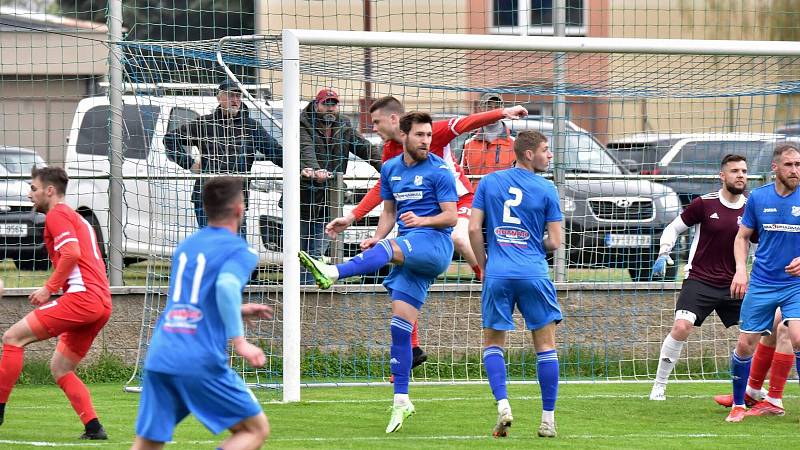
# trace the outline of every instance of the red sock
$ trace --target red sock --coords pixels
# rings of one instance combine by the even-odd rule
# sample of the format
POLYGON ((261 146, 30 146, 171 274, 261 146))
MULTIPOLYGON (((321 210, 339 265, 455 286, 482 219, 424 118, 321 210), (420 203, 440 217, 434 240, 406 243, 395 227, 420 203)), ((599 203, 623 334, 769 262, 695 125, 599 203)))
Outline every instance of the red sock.
POLYGON ((748 385, 755 390, 761 389, 763 385, 773 359, 773 355, 775 352, 775 347, 769 347, 759 342, 758 346, 752 359, 752 363, 750 371, 748 385))
POLYGON ((3 344, 3 348, 2 359, 0 359, 0 403, 7 403, 9 397, 11 392, 21 373, 23 365, 24 348, 7 344, 3 344))
POLYGON ((478 281, 481 281, 482 279, 482 271, 479 265, 474 265, 470 267, 473 271, 478 281))
POLYGON ((84 425, 93 419, 98 418, 94 409, 89 391, 81 380, 76 376, 74 372, 70 372, 56 380, 57 383, 64 392, 84 425))
POLYGON ((420 347, 419 337, 418 332, 418 322, 415 321, 413 327, 411 336, 411 340, 412 348, 416 347, 420 347))
POLYGON ((776 352, 773 357, 772 368, 769 381, 769 389, 768 396, 775 399, 781 399, 786 382, 795 360, 795 356, 792 354, 788 354, 776 352))

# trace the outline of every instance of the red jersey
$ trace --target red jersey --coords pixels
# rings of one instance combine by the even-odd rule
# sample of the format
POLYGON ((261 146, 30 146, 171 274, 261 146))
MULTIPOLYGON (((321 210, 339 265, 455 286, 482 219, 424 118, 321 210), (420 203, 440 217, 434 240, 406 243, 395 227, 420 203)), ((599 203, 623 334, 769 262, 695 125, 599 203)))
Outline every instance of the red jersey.
POLYGON ((111 295, 104 262, 92 225, 70 207, 63 203, 59 203, 46 214, 44 236, 45 245, 54 267, 58 267, 60 256, 59 249, 66 244, 72 242, 77 243, 81 254, 75 266, 61 287, 64 293, 79 292, 91 292, 104 299, 110 299, 111 295))
MULTIPOLYGON (((432 139, 429 151, 443 159, 449 166, 456 180, 456 190, 459 197, 473 193, 473 187, 457 161, 450 147, 450 142, 462 133, 471 131, 503 119, 503 109, 495 109, 495 110, 474 114, 464 117, 457 117, 447 120, 432 122, 432 139)), ((362 218, 382 202, 380 195, 380 180, 365 196, 352 212, 357 221, 362 218)), ((403 147, 402 143, 391 140, 384 143, 382 155, 382 161, 384 162, 403 153, 403 147)))

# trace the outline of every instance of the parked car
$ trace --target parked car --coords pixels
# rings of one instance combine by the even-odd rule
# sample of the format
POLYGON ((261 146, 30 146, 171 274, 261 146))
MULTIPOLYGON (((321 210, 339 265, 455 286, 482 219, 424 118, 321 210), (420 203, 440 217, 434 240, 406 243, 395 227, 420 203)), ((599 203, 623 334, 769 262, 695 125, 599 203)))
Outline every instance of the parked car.
POLYGON ((705 179, 673 178, 662 182, 674 189, 680 197, 683 205, 687 205, 696 197, 719 189, 719 181, 716 176, 719 172, 719 163, 726 154, 740 154, 748 159, 748 170, 751 175, 762 175, 770 173, 771 153, 775 146, 784 141, 798 141, 800 137, 789 137, 779 134, 751 133, 700 133, 698 134, 638 134, 610 142, 606 145, 628 166, 637 169, 640 174, 667 175, 705 175, 705 179))
POLYGON ((7 178, 8 175, 30 175, 32 168, 46 166, 45 161, 33 150, 25 148, 6 146, 0 146, 0 203, 0 254, 3 259, 10 257, 19 270, 48 270, 50 262, 44 244, 44 214, 33 211, 33 205, 27 197, 31 187, 28 180, 7 178))
MULTIPOLYGON (((191 197, 194 180, 187 177, 190 173, 167 158, 162 138, 167 132, 212 111, 219 104, 214 96, 170 96, 124 95, 122 116, 124 157, 122 167, 123 176, 122 231, 122 252, 126 263, 153 256, 169 258, 178 242, 196 230, 196 222, 191 197)), ((69 175, 75 178, 69 183, 66 200, 93 225, 101 248, 108 244, 109 228, 108 180, 109 106, 108 97, 90 97, 79 102, 68 139, 65 167, 69 175)), ((281 265, 283 260, 280 198, 282 190, 282 168, 262 159, 255 162, 251 170, 249 205, 246 215, 248 243, 258 251, 261 265, 281 265)), ((367 180, 355 180, 351 178, 362 176, 377 178, 377 173, 365 161, 353 160, 345 177, 345 212, 353 208, 361 191, 365 191, 367 180)), ((266 113, 245 100, 250 116, 258 120, 272 136, 281 141, 282 103, 258 99, 266 113)), ((344 248, 357 248, 364 226, 354 226, 344 236, 344 248)))
MULTIPOLYGON (((659 237, 664 228, 680 213, 680 201, 673 190, 663 185, 645 180, 616 179, 591 179, 591 174, 622 175, 630 173, 590 133, 571 122, 566 123, 566 150, 564 160, 555 162, 569 174, 585 174, 586 178, 566 179, 562 207, 565 217, 566 232, 564 241, 567 248, 570 266, 627 268, 633 281, 649 281, 652 265, 657 256, 659 248, 659 237)), ((553 122, 544 118, 507 121, 513 136, 523 130, 540 131, 548 137, 553 148, 553 122)), ((677 273, 676 266, 670 266, 666 277, 673 280, 677 273)))

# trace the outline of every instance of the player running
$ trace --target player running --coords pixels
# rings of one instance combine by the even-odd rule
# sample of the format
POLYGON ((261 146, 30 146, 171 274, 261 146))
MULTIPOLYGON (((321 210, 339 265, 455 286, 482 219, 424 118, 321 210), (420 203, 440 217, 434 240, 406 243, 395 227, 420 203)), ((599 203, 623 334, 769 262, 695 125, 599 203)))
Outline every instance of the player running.
POLYGON ((6 404, 13 388, 22 371, 24 347, 34 342, 59 337, 50 365, 52 375, 67 397, 84 426, 85 430, 79 439, 106 440, 108 435, 99 421, 87 388, 74 372, 81 360, 85 357, 97 335, 109 319, 112 309, 111 295, 104 262, 92 226, 74 210, 63 202, 68 180, 65 170, 56 166, 32 169, 31 189, 28 195, 36 210, 46 214, 44 235, 45 245, 53 265, 53 271, 43 286, 29 295, 30 303, 37 308, 9 328, 3 335, 3 351, 0 363, 0 424, 3 423, 6 404), (51 300, 51 296, 63 291, 61 297, 51 300))
POLYGON ((660 253, 653 267, 653 278, 664 276, 667 264, 674 264, 669 255, 679 235, 692 227, 696 228, 685 272, 685 279, 677 302, 673 327, 662 344, 656 378, 650 394, 650 400, 666 401, 665 389, 668 379, 694 326, 700 326, 712 311, 716 311, 725 328, 738 324, 742 299, 731 299, 730 286, 735 270, 733 244, 744 209, 746 200, 743 194, 747 186, 747 164, 744 156, 729 154, 721 160, 719 177, 723 187, 719 190, 694 199, 680 215, 664 229, 660 241, 660 253))
POLYGON ((257 255, 237 233, 245 213, 241 178, 217 177, 205 182, 202 193, 202 203, 209 225, 191 235, 178 245, 175 251, 171 270, 167 304, 156 326, 145 360, 145 371, 136 427, 137 436, 132 448, 136 450, 161 449, 172 437, 175 426, 191 413, 215 435, 228 428, 232 433, 218 448, 243 450, 260 448, 269 434, 269 423, 259 404, 240 376, 229 367, 228 342, 253 368, 265 365, 265 356, 262 350, 245 340, 242 318, 271 318, 272 309, 268 305, 242 304, 242 291, 257 263, 257 255))
POLYGON ((431 116, 422 112, 410 112, 399 118, 399 138, 403 144, 404 153, 384 163, 381 172, 380 194, 383 199, 383 210, 374 236, 362 243, 363 252, 343 264, 328 265, 312 258, 304 252, 300 252, 300 261, 312 274, 320 288, 327 289, 338 279, 372 273, 391 262, 394 267, 383 283, 392 300, 390 367, 394 380, 394 399, 390 421, 386 429, 386 434, 400 430, 406 418, 415 413, 415 408, 409 398, 408 390, 412 359, 412 329, 435 278, 446 270, 452 257, 453 243, 450 236, 457 219, 456 204, 458 198, 449 165, 430 151, 433 133, 431 116), (385 239, 396 225, 400 226, 395 239, 385 239))
POLYGON ((553 183, 536 174, 546 171, 552 156, 545 136, 536 131, 524 131, 519 134, 514 144, 516 167, 487 175, 479 183, 469 224, 470 241, 481 268, 486 267, 482 295, 483 359, 491 389, 497 402, 498 418, 492 434, 496 437, 506 437, 513 418, 507 395, 504 350, 506 331, 514 329, 513 313, 516 305, 532 335, 537 358, 537 372, 542 398, 542 415, 538 435, 542 437, 555 437, 557 433, 554 412, 558 389, 559 366, 555 343, 555 326, 563 319, 554 286, 549 278, 546 252, 557 249, 561 244, 561 224, 562 218, 557 191, 553 183), (484 254, 485 242, 489 245, 484 254))
MULTIPOLYGON (((432 138, 429 148, 430 153, 442 158, 455 178, 458 197, 457 209, 458 219, 451 235, 455 250, 462 255, 474 272, 477 279, 481 280, 481 272, 469 243, 467 228, 474 192, 471 183, 456 160, 449 143, 460 134, 474 130, 503 119, 517 119, 527 116, 527 111, 522 105, 506 108, 500 108, 463 117, 457 117, 432 123, 432 138)), ((381 137, 384 143, 381 161, 385 162, 402 154, 404 146, 398 121, 404 112, 403 103, 391 96, 385 96, 375 101, 369 109, 374 131, 381 137)), ((361 219, 381 203, 381 182, 379 181, 347 216, 336 218, 326 225, 326 233, 333 239, 356 221, 361 219)), ((414 323, 412 337, 414 357, 412 368, 422 364, 428 357, 419 346, 417 323, 414 323)))

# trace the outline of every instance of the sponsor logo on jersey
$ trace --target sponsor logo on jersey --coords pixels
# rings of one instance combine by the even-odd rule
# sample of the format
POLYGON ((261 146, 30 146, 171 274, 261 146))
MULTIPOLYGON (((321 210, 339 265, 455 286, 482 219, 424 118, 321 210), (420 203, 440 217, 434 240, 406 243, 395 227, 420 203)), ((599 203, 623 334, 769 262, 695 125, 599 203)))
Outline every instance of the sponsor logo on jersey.
POLYGON ((719 216, 717 212, 715 212, 709 216, 712 219, 719 219, 719 216))
POLYGON ((402 179, 402 177, 400 176, 392 176, 390 179, 390 181, 401 181, 402 179))
POLYGON ((800 206, 792 206, 791 210, 791 214, 796 217, 799 216, 800 216, 800 206))
POLYGON ((414 185, 419 186, 423 184, 423 176, 419 175, 416 175, 414 179, 414 185))
POLYGON ((800 225, 790 224, 764 224, 762 228, 766 231, 791 232, 794 233, 800 232, 800 225))
POLYGON ((164 330, 172 332, 194 334, 196 331, 197 325, 203 318, 203 311, 192 305, 185 305, 179 304, 174 306, 166 315, 164 325, 164 330))
POLYGON ((527 245, 527 242, 530 238, 530 233, 526 230, 522 228, 509 226, 499 226, 494 229, 494 233, 498 243, 514 245, 527 245))
POLYGON ((764 208, 763 211, 763 213, 775 213, 777 212, 777 208, 764 208))
POLYGON ((423 191, 410 191, 408 192, 402 192, 394 193, 393 195, 396 201, 419 200, 423 198, 423 191))

